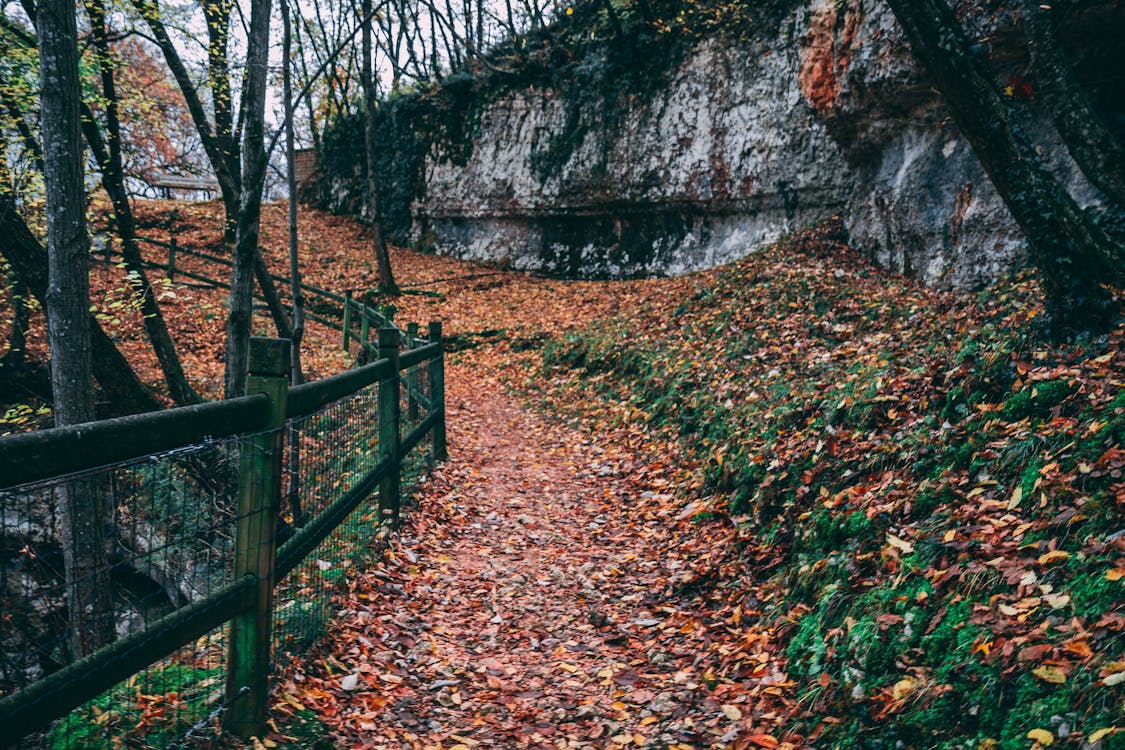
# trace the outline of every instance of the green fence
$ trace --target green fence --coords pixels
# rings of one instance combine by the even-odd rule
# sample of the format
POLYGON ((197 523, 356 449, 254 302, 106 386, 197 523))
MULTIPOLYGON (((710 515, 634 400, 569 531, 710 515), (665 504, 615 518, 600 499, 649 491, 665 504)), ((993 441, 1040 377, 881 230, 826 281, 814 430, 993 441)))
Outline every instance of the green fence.
POLYGON ((428 462, 445 458, 444 368, 440 324, 433 323, 426 338, 380 327, 375 362, 314 383, 288 387, 288 341, 253 339, 247 397, 0 438, 0 743, 59 748, 190 746, 223 730, 244 737, 259 733, 266 722, 271 671, 310 644, 328 623, 331 592, 369 558, 373 542, 398 521, 403 485, 428 462), (101 562, 84 580, 69 574, 61 541, 60 498, 80 491, 104 508, 104 540, 93 546, 101 562), (110 635, 106 644, 79 660, 73 623, 76 611, 110 635), (98 586, 108 590, 108 600, 97 599, 98 586), (99 615, 97 602, 112 602, 99 615))

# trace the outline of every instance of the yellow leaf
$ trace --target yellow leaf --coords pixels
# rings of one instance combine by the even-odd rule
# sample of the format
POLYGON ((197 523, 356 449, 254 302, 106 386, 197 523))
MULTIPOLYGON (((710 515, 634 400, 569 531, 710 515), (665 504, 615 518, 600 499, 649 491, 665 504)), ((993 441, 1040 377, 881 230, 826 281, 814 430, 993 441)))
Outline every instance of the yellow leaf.
POLYGON ((914 549, 913 545, 906 541, 888 532, 886 535, 886 540, 888 544, 898 549, 907 554, 913 553, 914 549))
POLYGON ((579 669, 579 667, 575 665, 567 663, 559 663, 560 668, 571 674, 576 673, 579 669))
POLYGON ((1125 671, 1121 671, 1108 675, 1101 680, 1104 685, 1112 687, 1125 682, 1125 671))
POLYGON ((1121 581, 1125 576, 1125 569, 1121 568, 1114 568, 1106 571, 1105 576, 1106 579, 1112 582, 1121 581))
POLYGON ((1022 500, 1022 487, 1017 486, 1013 492, 1008 502, 1007 509, 1011 510, 1019 506, 1022 500))
POLYGON ((892 688, 892 697, 896 700, 902 700, 911 694, 917 685, 917 680, 911 677, 907 677, 896 682, 892 688))
POLYGON ((1054 735, 1050 732, 1046 730, 1037 728, 1031 730, 1027 733, 1026 737, 1033 740, 1043 746, 1051 746, 1054 741, 1054 735))
POLYGON ((1070 558, 1070 553, 1062 550, 1054 550, 1038 556, 1038 562, 1043 565, 1047 565, 1064 561, 1070 558))
POLYGON ((1056 667, 1046 665, 1042 665, 1032 670, 1032 674, 1041 680, 1053 684, 1065 684, 1066 680, 1066 674, 1056 667))
POLYGON ((633 738, 634 743, 639 747, 643 746, 647 740, 644 735, 638 733, 634 733, 633 738))
POLYGON ((721 709, 725 716, 732 721, 737 721, 741 719, 742 715, 740 710, 735 706, 727 704, 722 706, 721 709))
POLYGON ((1043 597, 1043 600, 1051 607, 1055 609, 1060 609, 1066 606, 1070 603, 1070 596, 1065 594, 1048 594, 1043 597))
POLYGON ((1100 729, 1092 733, 1087 739, 1087 744, 1092 745, 1098 742, 1108 736, 1111 736, 1121 731, 1117 726, 1100 729))

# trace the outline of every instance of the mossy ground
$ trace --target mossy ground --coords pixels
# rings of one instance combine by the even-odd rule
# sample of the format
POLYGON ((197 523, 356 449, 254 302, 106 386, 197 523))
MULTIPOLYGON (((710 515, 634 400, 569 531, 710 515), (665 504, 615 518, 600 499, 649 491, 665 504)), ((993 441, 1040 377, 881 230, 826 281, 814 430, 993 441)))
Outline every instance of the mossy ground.
MULTIPOLYGON (((1102 734, 1102 748, 1125 743, 1125 689, 1114 675, 1125 670, 1122 513, 1125 496, 1125 363, 1121 331, 1062 345, 1041 340, 1035 282, 1021 276, 976 296, 935 293, 871 267, 840 244, 830 225, 796 236, 728 268, 700 276, 690 298, 553 340, 544 347, 542 374, 555 384, 554 406, 580 404, 588 414, 607 415, 677 438, 698 466, 698 482, 684 493, 706 498, 744 530, 741 554, 768 546, 779 559, 769 578, 783 593, 776 626, 788 635, 788 669, 802 696, 790 728, 816 747, 1027 748, 1031 729, 1049 730, 1057 743, 1076 746, 1099 730, 1120 726, 1123 733, 1102 734), (596 398, 574 399, 574 388, 592 389, 596 398)), ((761 581, 761 573, 747 569, 736 575, 761 581)))

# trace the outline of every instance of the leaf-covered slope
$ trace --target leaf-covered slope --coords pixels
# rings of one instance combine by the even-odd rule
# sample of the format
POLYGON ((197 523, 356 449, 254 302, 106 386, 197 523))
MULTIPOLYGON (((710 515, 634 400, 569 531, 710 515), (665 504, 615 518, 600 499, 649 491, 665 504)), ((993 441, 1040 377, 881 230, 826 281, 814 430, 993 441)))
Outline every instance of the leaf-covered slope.
POLYGON ((761 615, 786 624, 789 679, 799 682, 801 701, 789 728, 818 747, 1026 748, 1036 741, 1072 746, 1119 746, 1125 733, 1125 608, 1121 604, 1125 574, 1125 451, 1125 361, 1121 331, 1076 346, 1048 347, 1035 338, 1037 288, 1021 279, 972 298, 934 293, 866 266, 822 227, 696 281, 692 297, 569 335, 547 346, 544 373, 555 384, 555 406, 677 437, 695 471, 697 511, 730 518, 741 530, 719 573, 700 569, 700 585, 715 586, 730 603, 764 582, 779 587, 781 602, 761 615), (591 382, 600 396, 588 399, 591 382))

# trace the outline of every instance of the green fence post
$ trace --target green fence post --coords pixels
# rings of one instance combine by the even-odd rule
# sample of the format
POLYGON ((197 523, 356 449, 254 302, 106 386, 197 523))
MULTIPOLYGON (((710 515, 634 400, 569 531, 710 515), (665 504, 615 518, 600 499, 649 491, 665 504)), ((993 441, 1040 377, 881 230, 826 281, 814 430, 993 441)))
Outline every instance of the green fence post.
POLYGON ((369 342, 369 332, 370 322, 369 317, 371 312, 366 303, 359 303, 359 311, 361 315, 360 336, 360 352, 363 352, 369 342))
POLYGON ((168 249, 168 257, 167 266, 168 278, 170 282, 174 282, 176 271, 176 260, 178 245, 176 237, 172 237, 168 249))
MULTIPOLYGON (((433 459, 438 462, 443 461, 448 457, 446 438, 445 393, 444 370, 444 350, 429 362, 430 396, 430 405, 431 413, 436 412, 442 415, 434 425, 432 436, 432 447, 433 459)), ((442 345, 442 323, 438 321, 429 322, 429 342, 442 345)))
MULTIPOLYGON (((414 425, 419 418, 419 402, 417 397, 420 389, 419 364, 407 371, 407 414, 409 422, 414 425)), ((407 327, 406 346, 407 350, 413 349, 416 344, 419 324, 411 322, 407 327)))
POLYGON ((380 485, 380 516, 382 520, 390 520, 392 524, 397 526, 400 508, 401 465, 400 446, 400 406, 399 345, 400 335, 397 328, 381 327, 378 331, 378 359, 388 359, 391 363, 391 376, 380 383, 378 391, 379 460, 390 458, 394 461, 394 469, 387 473, 380 485))
POLYGON ((268 700, 268 680, 271 652, 271 627, 277 523, 280 508, 283 441, 290 366, 290 341, 255 337, 250 340, 246 394, 265 393, 271 401, 271 420, 267 430, 244 441, 240 453, 240 483, 238 521, 234 561, 234 580, 250 575, 256 578, 257 586, 253 604, 232 619, 229 638, 226 695, 228 710, 225 724, 228 731, 243 739, 262 733, 267 718, 268 700))
POLYGON ((351 314, 352 294, 351 290, 346 290, 343 312, 343 320, 342 324, 343 334, 343 349, 345 352, 349 351, 350 325, 351 314))

